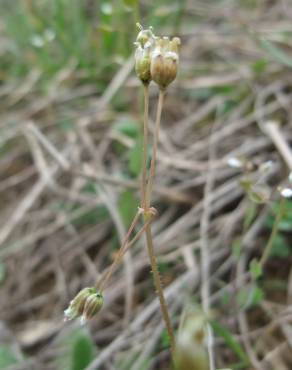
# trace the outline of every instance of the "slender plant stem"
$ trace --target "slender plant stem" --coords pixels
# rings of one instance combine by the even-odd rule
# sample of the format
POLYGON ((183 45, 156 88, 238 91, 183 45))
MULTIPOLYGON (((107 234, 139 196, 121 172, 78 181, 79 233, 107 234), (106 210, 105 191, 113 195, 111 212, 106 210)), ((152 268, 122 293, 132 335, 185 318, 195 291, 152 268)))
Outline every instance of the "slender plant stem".
POLYGON ((157 111, 155 126, 154 134, 154 138, 152 155, 150 167, 149 178, 147 190, 146 201, 146 209, 150 207, 152 194, 153 183, 155 175, 156 165, 157 151, 159 140, 159 136, 161 117, 165 94, 165 90, 160 90, 159 95, 157 111))
POLYGON ((279 225, 283 216, 285 208, 284 209, 285 202, 285 198, 281 198, 278 212, 277 213, 275 221, 273 225, 272 231, 269 239, 261 258, 259 262, 261 266, 263 266, 267 260, 270 254, 274 241, 278 231, 279 225))
POLYGON ((173 358, 175 347, 175 339, 174 334, 169 315, 166 302, 164 296, 163 289, 158 268, 156 258, 154 252, 152 233, 150 223, 146 228, 146 237, 148 253, 151 265, 153 276, 154 283, 159 300, 162 314, 163 318, 165 322, 166 328, 169 336, 172 356, 173 358))
POLYGON ((150 225, 152 223, 153 219, 154 216, 152 216, 142 227, 139 231, 134 237, 123 249, 121 257, 121 259, 124 255, 129 249, 132 245, 138 241, 145 231, 149 224, 150 225))
POLYGON ((146 210, 146 197, 147 175, 147 165, 148 143, 148 131, 149 109, 149 84, 143 84, 144 94, 144 107, 143 128, 143 146, 142 151, 143 149, 142 169, 141 190, 141 207, 146 210))
POLYGON ((102 291, 105 287, 112 274, 122 258, 124 254, 124 250, 127 246, 128 245, 130 236, 136 225, 138 221, 141 214, 141 213, 140 209, 135 216, 122 244, 113 262, 100 281, 96 285, 98 289, 102 291))
MULTIPOLYGON (((166 302, 164 296, 163 289, 156 259, 154 252, 152 233, 150 223, 145 223, 146 243, 153 276, 154 283, 159 300, 162 314, 170 340, 171 351, 173 357, 175 346, 175 341, 174 334, 169 315, 166 302)), ((151 205, 151 200, 152 190, 155 173, 155 169, 157 153, 157 149, 159 140, 159 135, 161 116, 163 106, 164 96, 165 95, 164 91, 160 90, 158 104, 154 133, 153 148, 152 156, 149 174, 149 178, 146 190, 145 197, 144 216, 145 222, 148 222, 150 205, 151 205)), ((148 91, 144 90, 145 96, 144 119, 144 154, 146 149, 145 140, 146 136, 146 144, 148 139, 148 91)))

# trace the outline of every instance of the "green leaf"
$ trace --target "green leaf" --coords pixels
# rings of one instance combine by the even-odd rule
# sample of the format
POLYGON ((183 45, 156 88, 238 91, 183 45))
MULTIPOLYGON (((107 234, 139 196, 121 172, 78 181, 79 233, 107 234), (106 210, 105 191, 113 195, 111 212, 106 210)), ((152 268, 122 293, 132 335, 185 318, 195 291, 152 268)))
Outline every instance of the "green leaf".
POLYGON ((260 277, 261 277, 263 272, 262 271, 262 267, 260 263, 255 259, 253 259, 250 264, 249 269, 250 267, 250 272, 253 279, 256 280, 260 277))
POLYGON ((169 348, 170 344, 170 341, 169 336, 166 330, 163 330, 162 334, 161 335, 161 340, 162 348, 169 348))
POLYGON ((132 190, 128 190, 124 192, 123 192, 120 197, 118 206, 120 213, 121 216, 125 226, 128 227, 131 225, 132 221, 135 216, 137 212, 138 202, 132 190))
POLYGON ((123 0, 124 4, 127 6, 132 8, 136 6, 138 1, 139 0, 123 0))
POLYGON ((62 338, 60 344, 63 349, 61 352, 60 356, 56 358, 56 368, 60 370, 84 370, 88 366, 95 356, 95 346, 90 336, 88 330, 84 327, 71 330, 66 336, 62 338))
POLYGON ((237 295, 237 300, 242 309, 246 309, 257 306, 263 299, 264 297, 264 292, 257 284, 253 283, 241 288, 238 294, 237 295))
POLYGON ((270 254, 270 256, 278 257, 282 258, 289 257, 291 254, 292 256, 292 247, 288 245, 285 239, 282 235, 278 234, 277 234, 274 239, 272 247, 270 254))
POLYGON ((137 122, 129 120, 123 120, 125 121, 120 121, 115 124, 113 128, 116 131, 129 137, 133 138, 137 138, 137 137, 139 133, 139 126, 137 122))
POLYGON ((244 230, 248 230, 247 229, 252 223, 256 215, 257 209, 257 208, 256 204, 252 203, 250 203, 245 214, 244 221, 244 230))
POLYGON ((18 363, 18 361, 12 350, 9 346, 3 345, 1 346, 0 347, 0 369, 4 369, 10 366, 11 365, 18 363))
POLYGON ((278 62, 286 66, 291 67, 292 67, 292 57, 288 56, 287 53, 283 52, 280 48, 273 43, 265 39, 261 39, 263 40, 260 40, 261 46, 278 62))
POLYGON ((251 65, 251 67, 255 74, 259 75, 260 74, 265 71, 268 65, 268 61, 265 59, 260 59, 251 65))
POLYGON ((248 194, 250 200, 255 203, 258 204, 264 204, 268 202, 270 194, 270 192, 268 188, 263 186, 253 186, 247 194, 248 194))
POLYGON ((83 334, 79 334, 73 343, 72 348, 72 370, 83 370, 89 365, 92 360, 94 356, 94 346, 91 339, 87 336, 83 334))
POLYGON ((129 162, 128 164, 130 172, 136 177, 140 174, 142 163, 142 154, 143 156, 142 150, 143 140, 142 136, 139 136, 136 141, 135 145, 132 149, 129 154, 129 162))
POLYGON ((215 333, 222 337, 227 345, 232 349, 235 354, 245 363, 248 364, 249 362, 248 358, 244 350, 240 344, 236 339, 230 332, 229 330, 222 326, 216 321, 211 321, 211 325, 215 333))

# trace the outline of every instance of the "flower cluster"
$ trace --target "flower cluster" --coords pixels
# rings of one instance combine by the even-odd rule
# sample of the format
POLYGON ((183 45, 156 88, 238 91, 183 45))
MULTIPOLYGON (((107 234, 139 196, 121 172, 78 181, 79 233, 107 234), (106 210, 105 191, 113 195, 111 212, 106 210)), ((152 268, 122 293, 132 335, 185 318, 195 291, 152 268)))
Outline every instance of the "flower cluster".
POLYGON ((71 320, 80 317, 81 324, 83 324, 87 321, 93 317, 99 312, 102 307, 103 303, 103 297, 102 293, 93 287, 86 287, 80 291, 70 303, 69 307, 64 311, 65 321, 71 320))
POLYGON ((137 75, 144 84, 148 84, 152 79, 161 89, 165 89, 176 77, 178 68, 180 39, 177 37, 172 38, 171 40, 167 37, 160 38, 155 36, 151 27, 145 30, 139 25, 140 30, 135 43, 136 47, 135 58, 135 69, 137 75))

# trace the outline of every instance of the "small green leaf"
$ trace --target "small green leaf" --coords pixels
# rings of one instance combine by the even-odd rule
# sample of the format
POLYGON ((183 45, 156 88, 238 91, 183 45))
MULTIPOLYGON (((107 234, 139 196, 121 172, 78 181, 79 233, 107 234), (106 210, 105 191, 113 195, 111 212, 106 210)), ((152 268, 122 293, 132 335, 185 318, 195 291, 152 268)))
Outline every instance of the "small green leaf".
POLYGON ((170 341, 169 336, 166 330, 164 330, 161 335, 161 340, 162 348, 169 348, 170 344, 170 341))
POLYGON ((222 326, 216 321, 211 321, 211 325, 213 328, 214 332, 223 338, 225 342, 233 351, 244 363, 248 364, 249 362, 248 358, 244 350, 240 344, 236 339, 230 332, 229 330, 222 326))
POLYGON ((11 365, 16 364, 18 361, 12 350, 9 346, 3 345, 1 346, 0 347, 0 369, 4 369, 10 366, 11 365))
POLYGON ((260 74, 266 70, 268 63, 269 62, 265 59, 260 59, 251 65, 251 67, 255 74, 259 75, 260 74))
POLYGON ((270 255, 271 256, 283 258, 288 257, 291 255, 292 255, 292 247, 288 245, 288 244, 283 236, 279 234, 277 234, 274 239, 270 255))
POLYGON ((136 6, 138 1, 139 0, 123 0, 124 4, 127 6, 132 8, 136 6))
POLYGON ((253 202, 257 204, 264 204, 268 202, 270 196, 270 192, 268 188, 263 186, 253 186, 248 193, 249 199, 253 202))
POLYGON ((116 131, 127 136, 132 138, 136 138, 138 136, 139 132, 139 127, 138 123, 130 120, 123 120, 125 121, 120 121, 115 124, 113 128, 116 131))
POLYGON ((291 67, 292 67, 292 57, 289 56, 277 46, 273 43, 265 39, 262 39, 260 42, 262 47, 278 62, 286 66, 291 67))
POLYGON ((95 346, 88 331, 85 327, 81 327, 72 330, 61 339, 61 343, 59 343, 62 348, 60 355, 55 360, 56 369, 63 370, 84 370, 88 366, 95 356, 95 346))
POLYGON ((129 154, 129 164, 128 164, 130 172, 137 178, 140 173, 142 164, 142 154, 143 156, 142 150, 143 140, 142 136, 139 136, 136 141, 135 145, 132 149, 129 154))
POLYGON ((244 221, 244 230, 248 230, 247 229, 252 223, 256 215, 257 208, 256 204, 252 203, 250 203, 245 214, 244 221))
POLYGON ((92 360, 94 356, 94 346, 91 339, 87 336, 86 335, 80 334, 75 340, 72 346, 72 370, 83 370, 89 365, 92 360))
POLYGON ((253 259, 250 264, 250 272, 253 279, 256 280, 260 277, 262 276, 262 267, 260 263, 255 259, 253 259))
POLYGON ((123 192, 120 197, 118 207, 125 226, 128 227, 131 225, 132 221, 135 216, 137 212, 138 202, 132 190, 128 190, 124 192, 123 192))
POLYGON ((61 122, 58 125, 58 126, 62 131, 66 132, 74 129, 75 127, 74 122, 73 122, 69 120, 65 120, 61 122))
POLYGON ((264 294, 263 290, 256 284, 255 283, 251 284, 247 285, 249 286, 242 287, 237 295, 237 300, 242 309, 246 309, 257 306, 263 299, 264 298, 264 294))

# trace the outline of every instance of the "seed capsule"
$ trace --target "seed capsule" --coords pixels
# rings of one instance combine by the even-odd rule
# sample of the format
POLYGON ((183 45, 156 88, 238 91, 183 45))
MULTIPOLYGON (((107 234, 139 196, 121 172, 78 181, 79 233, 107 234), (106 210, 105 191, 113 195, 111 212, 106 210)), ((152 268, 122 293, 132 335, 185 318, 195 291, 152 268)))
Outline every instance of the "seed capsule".
POLYGON ((165 89, 176 77, 178 68, 179 57, 178 54, 178 50, 180 43, 180 39, 176 37, 170 41, 167 37, 157 39, 156 44, 151 56, 151 63, 150 70, 152 79, 156 82, 161 89, 165 89))
POLYGON ((151 61, 150 56, 150 45, 144 47, 144 48, 137 44, 137 48, 135 54, 135 70, 138 77, 145 85, 151 81, 150 65, 151 61))
POLYGON ((156 37, 153 33, 152 28, 146 29, 144 30, 140 24, 137 24, 140 30, 135 43, 133 44, 136 46, 135 59, 135 70, 138 77, 142 82, 142 83, 146 84, 150 83, 151 79, 150 67, 151 61, 151 53, 155 44, 156 37))
POLYGON ((103 303, 103 296, 101 292, 97 291, 97 289, 93 287, 86 287, 80 291, 70 303, 69 307, 64 311, 65 318, 63 319, 66 321, 74 319, 80 317, 81 319, 81 323, 83 323, 90 319, 98 313, 102 307, 103 303))

